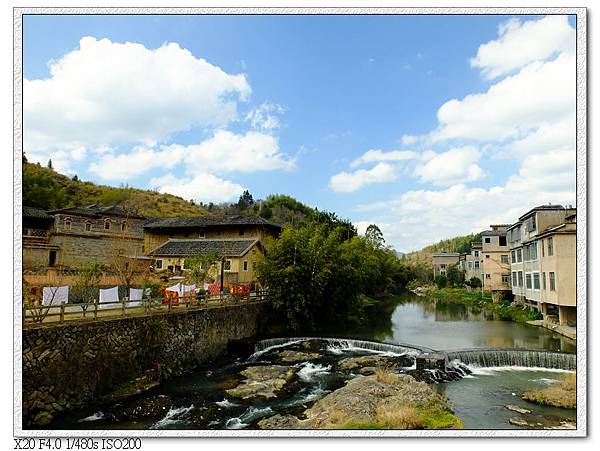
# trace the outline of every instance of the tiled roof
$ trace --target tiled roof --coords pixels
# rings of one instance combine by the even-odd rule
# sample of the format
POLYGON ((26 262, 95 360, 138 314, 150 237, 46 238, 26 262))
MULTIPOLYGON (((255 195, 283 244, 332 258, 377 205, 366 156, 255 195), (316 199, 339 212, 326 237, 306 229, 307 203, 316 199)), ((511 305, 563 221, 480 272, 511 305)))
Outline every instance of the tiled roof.
POLYGON ((33 218, 40 219, 53 220, 53 216, 50 215, 44 210, 32 207, 24 206, 22 208, 22 216, 25 218, 33 218))
POLYGON ((521 220, 536 211, 553 210, 566 210, 564 209, 566 208, 561 205, 557 204, 553 205, 551 204, 547 204, 549 205, 541 205, 533 208, 519 218, 519 220, 521 220))
POLYGON ((280 225, 271 222, 261 217, 257 216, 231 215, 213 216, 205 216, 189 217, 167 218, 151 218, 146 221, 143 228, 178 228, 201 227, 214 227, 230 225, 257 225, 281 229, 280 225))
POLYGON ((169 240, 148 254, 152 256, 181 256, 204 255, 212 253, 217 253, 221 256, 243 256, 254 244, 260 242, 256 239, 169 239, 169 240))
POLYGON ((73 207, 60 209, 51 211, 52 214, 67 214, 83 216, 99 217, 105 215, 112 215, 116 216, 140 219, 145 219, 145 217, 135 214, 121 207, 114 205, 103 207, 96 204, 85 207, 73 207))
POLYGON ((433 257, 457 257, 461 255, 459 253, 449 252, 441 252, 433 254, 433 257))
POLYGON ((499 231, 501 230, 495 230, 497 231, 491 230, 487 230, 480 233, 481 236, 503 236, 507 234, 507 231, 505 230, 499 231))

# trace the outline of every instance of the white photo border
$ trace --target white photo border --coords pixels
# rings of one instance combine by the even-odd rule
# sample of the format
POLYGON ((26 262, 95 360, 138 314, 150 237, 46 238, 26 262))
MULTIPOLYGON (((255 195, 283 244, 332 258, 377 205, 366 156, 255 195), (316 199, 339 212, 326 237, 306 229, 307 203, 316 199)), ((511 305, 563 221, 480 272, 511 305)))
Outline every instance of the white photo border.
POLYGON ((14 246, 13 251, 14 268, 13 341, 14 348, 13 375, 13 432, 16 437, 266 437, 586 437, 588 424, 587 405, 587 320, 588 316, 587 305, 587 138, 587 9, 575 7, 489 7, 458 8, 438 7, 361 7, 339 8, 290 7, 282 8, 261 7, 257 8, 221 7, 217 8, 113 7, 34 7, 30 8, 14 7, 13 12, 13 35, 14 41, 13 70, 14 96, 13 119, 14 178, 13 183, 14 246), (82 15, 148 14, 275 15, 432 15, 542 15, 547 14, 576 16, 576 109, 577 253, 577 429, 571 430, 335 430, 110 430, 31 430, 22 428, 22 186, 22 156, 23 118, 22 107, 23 55, 23 16, 32 14, 51 15, 77 14, 82 15))

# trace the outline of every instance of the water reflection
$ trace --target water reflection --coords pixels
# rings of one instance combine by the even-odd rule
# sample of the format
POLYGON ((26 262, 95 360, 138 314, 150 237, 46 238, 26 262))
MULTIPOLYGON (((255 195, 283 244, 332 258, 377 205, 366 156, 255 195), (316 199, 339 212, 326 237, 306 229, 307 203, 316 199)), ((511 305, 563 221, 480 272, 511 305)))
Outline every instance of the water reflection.
MULTIPOLYGON (((443 350, 470 348, 517 348, 572 352, 576 352, 575 341, 543 328, 510 321, 502 321, 497 314, 474 307, 437 300, 425 297, 418 297, 409 292, 396 298, 393 302, 373 314, 370 322, 354 330, 344 330, 341 336, 399 343, 409 343, 443 350)), ((342 331, 335 330, 338 337, 342 331)))

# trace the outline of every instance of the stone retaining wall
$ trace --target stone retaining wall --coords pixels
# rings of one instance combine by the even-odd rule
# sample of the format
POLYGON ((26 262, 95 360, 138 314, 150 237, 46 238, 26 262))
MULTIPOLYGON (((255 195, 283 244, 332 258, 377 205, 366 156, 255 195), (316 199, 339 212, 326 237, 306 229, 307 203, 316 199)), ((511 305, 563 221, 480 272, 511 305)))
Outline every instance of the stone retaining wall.
POLYGON ((196 311, 86 322, 24 329, 22 350, 23 360, 23 428, 44 426, 50 423, 54 417, 66 411, 82 407, 113 391, 116 387, 146 374, 158 375, 162 380, 178 374, 199 364, 221 356, 226 353, 228 341, 254 337, 265 303, 235 306, 226 306, 196 311))

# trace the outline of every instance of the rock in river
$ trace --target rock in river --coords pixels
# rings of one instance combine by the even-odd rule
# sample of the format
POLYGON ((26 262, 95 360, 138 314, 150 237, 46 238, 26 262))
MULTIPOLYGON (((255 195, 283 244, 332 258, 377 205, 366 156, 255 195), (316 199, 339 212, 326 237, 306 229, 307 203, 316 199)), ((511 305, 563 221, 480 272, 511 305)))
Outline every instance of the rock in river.
POLYGON ((365 356, 342 359, 339 363, 339 368, 342 370, 354 370, 358 368, 371 367, 378 367, 395 368, 407 366, 411 366, 413 362, 411 358, 407 356, 397 356, 397 357, 378 355, 367 355, 365 356))
POLYGON ((278 359, 283 363, 293 364, 317 359, 321 357, 321 355, 317 353, 311 353, 301 352, 289 350, 284 350, 286 351, 281 351, 277 353, 278 359))
POLYGON ((276 415, 260 421, 257 425, 263 429, 320 429, 343 428, 367 428, 371 427, 397 429, 437 427, 462 427, 460 420, 453 416, 448 408, 446 399, 425 383, 417 381, 410 376, 387 371, 371 376, 359 376, 348 381, 346 385, 321 399, 303 413, 304 420, 291 415, 276 415))
POLYGON ((268 399, 276 397, 279 392, 291 381, 297 369, 279 365, 272 365, 268 366, 261 366, 249 367, 240 373, 247 378, 236 387, 225 391, 231 396, 244 399, 262 397, 268 399))

